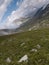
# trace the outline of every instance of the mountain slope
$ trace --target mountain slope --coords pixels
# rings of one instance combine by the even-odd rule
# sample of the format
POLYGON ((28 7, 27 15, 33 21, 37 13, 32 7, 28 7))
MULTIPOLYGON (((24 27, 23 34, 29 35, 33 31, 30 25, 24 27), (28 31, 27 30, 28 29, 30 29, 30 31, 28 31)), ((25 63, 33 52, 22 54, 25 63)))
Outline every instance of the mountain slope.
MULTIPOLYGON (((34 16, 35 17, 30 17, 30 19, 26 22, 21 25, 18 29, 21 30, 26 30, 33 27, 34 26, 38 26, 35 24, 39 24, 39 27, 41 25, 42 27, 41 23, 45 24, 44 23, 43 21, 45 21, 45 23, 49 21, 49 3, 44 9, 44 6, 39 9, 34 16)), ((47 24, 46 23, 46 25, 47 25, 47 24)))
POLYGON ((49 65, 49 28, 42 28, 39 30, 33 30, 29 32, 25 32, 19 33, 12 35, 4 36, 0 36, 0 65, 49 65), (20 63, 21 58, 22 58, 25 57, 25 61, 21 61, 20 63))
POLYGON ((6 29, 0 30, 1 33, 0 34, 1 35, 11 34, 20 32, 24 31, 28 31, 29 28, 29 30, 34 29, 34 30, 42 27, 49 27, 49 3, 46 7, 45 5, 38 9, 39 10, 35 13, 34 17, 33 15, 32 17, 33 13, 30 14, 30 18, 28 15, 27 19, 25 16, 25 18, 21 18, 17 20, 16 20, 12 22, 16 24, 16 22, 23 22, 18 28, 12 29, 6 29))

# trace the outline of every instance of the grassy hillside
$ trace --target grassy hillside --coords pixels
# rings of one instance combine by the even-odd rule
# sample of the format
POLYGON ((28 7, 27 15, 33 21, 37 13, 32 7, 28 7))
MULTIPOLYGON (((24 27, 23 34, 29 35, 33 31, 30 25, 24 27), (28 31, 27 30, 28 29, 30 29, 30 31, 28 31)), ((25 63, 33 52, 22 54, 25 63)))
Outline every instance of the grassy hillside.
POLYGON ((0 65, 49 65, 49 28, 46 28, 42 29, 38 30, 40 29, 36 30, 34 30, 26 32, 18 33, 13 35, 5 36, 1 36, 0 39, 0 65), (18 62, 21 58, 22 57, 25 55, 29 56, 28 57, 28 60, 27 61, 19 62, 18 62))

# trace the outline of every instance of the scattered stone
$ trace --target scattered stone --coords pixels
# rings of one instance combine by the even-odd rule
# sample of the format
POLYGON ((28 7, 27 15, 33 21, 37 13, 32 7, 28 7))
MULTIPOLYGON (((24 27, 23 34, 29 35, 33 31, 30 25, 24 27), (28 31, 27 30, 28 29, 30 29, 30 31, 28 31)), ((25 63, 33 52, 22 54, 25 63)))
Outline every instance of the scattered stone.
POLYGON ((6 60, 7 63, 10 63, 11 61, 12 60, 8 57, 6 60))
POLYGON ((28 62, 28 57, 29 56, 25 55, 17 62, 24 62, 22 61, 26 62, 24 61, 28 62))
POLYGON ((39 49, 42 47, 38 44, 37 47, 39 49))
POLYGON ((33 49, 30 51, 34 52, 37 52, 37 49, 33 49))
POLYGON ((26 43, 22 43, 21 46, 22 46, 26 43))
POLYGON ((29 31, 33 30, 31 29, 30 27, 29 31))

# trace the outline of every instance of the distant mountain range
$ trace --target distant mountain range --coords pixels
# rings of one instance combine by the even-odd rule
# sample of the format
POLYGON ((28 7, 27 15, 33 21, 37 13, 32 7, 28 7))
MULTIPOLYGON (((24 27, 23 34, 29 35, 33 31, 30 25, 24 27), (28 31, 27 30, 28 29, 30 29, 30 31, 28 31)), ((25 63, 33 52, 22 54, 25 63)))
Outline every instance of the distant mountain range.
POLYGON ((24 22, 20 25, 21 26, 15 29, 4 29, 0 30, 0 35, 4 35, 14 33, 16 33, 29 30, 34 29, 36 29, 42 27, 49 27, 49 4, 45 6, 43 6, 37 10, 37 11, 34 16, 32 16, 33 14, 34 13, 30 14, 31 15, 25 18, 21 18, 12 22, 16 24, 16 22, 17 21, 17 22, 20 21, 24 22))

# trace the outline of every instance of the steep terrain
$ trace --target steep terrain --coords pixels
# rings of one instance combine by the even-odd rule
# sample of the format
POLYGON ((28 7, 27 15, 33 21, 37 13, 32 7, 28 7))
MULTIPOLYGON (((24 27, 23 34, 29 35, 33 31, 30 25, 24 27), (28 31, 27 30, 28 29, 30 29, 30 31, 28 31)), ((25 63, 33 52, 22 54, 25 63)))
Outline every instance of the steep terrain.
POLYGON ((39 30, 34 30, 26 32, 19 33, 12 35, 4 36, 0 36, 0 65, 49 65, 49 28, 41 28, 40 30, 38 29, 39 30))
POLYGON ((28 14, 28 17, 18 19, 13 21, 14 25, 15 24, 18 22, 22 23, 21 22, 23 23, 17 28, 13 29, 4 29, 0 30, 1 34, 0 32, 0 35, 4 35, 16 33, 26 31, 33 29, 35 30, 36 29, 43 27, 49 27, 49 4, 45 6, 44 4, 41 8, 38 9, 34 16, 33 17, 33 13, 32 12, 29 16, 28 14))
POLYGON ((30 17, 30 19, 26 22, 21 25, 18 29, 21 30, 26 30, 30 28, 34 29, 34 25, 36 28, 41 27, 43 26, 43 27, 48 26, 49 28, 48 24, 49 26, 49 3, 46 7, 45 5, 43 6, 39 9, 38 10, 34 16, 35 17, 30 17), (38 27, 38 25, 39 25, 39 26, 38 27), (45 25, 46 26, 44 26, 44 25, 45 25))
POLYGON ((13 24, 16 24, 21 25, 17 28, 13 29, 1 29, 0 32, 0 65, 49 65, 49 4, 45 6, 46 5, 44 5, 33 13, 31 11, 30 15, 27 11, 28 15, 24 18, 17 19, 13 21, 13 24), (18 22, 21 24, 16 23, 18 22), (32 15, 35 14, 34 16, 32 15))

